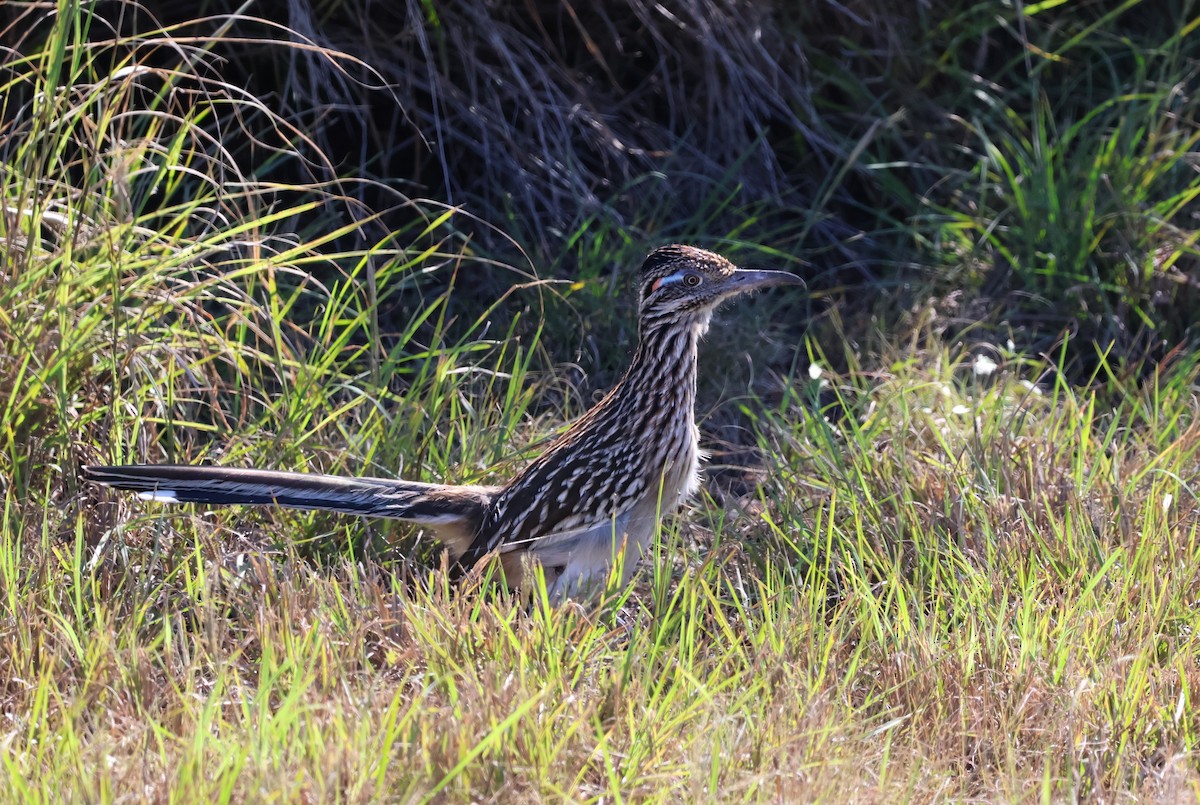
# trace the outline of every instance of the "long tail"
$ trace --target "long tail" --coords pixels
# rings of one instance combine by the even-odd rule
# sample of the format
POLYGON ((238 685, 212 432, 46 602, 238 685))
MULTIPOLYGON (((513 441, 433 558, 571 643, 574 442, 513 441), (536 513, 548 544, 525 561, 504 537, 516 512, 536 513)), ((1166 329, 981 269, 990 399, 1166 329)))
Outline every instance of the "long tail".
POLYGON ((408 481, 203 466, 171 465, 125 465, 121 466, 87 466, 82 469, 88 480, 120 489, 138 492, 144 499, 175 503, 271 505, 310 510, 322 510, 363 516, 403 519, 434 526, 447 546, 461 553, 491 500, 499 491, 497 487, 440 485, 408 481))

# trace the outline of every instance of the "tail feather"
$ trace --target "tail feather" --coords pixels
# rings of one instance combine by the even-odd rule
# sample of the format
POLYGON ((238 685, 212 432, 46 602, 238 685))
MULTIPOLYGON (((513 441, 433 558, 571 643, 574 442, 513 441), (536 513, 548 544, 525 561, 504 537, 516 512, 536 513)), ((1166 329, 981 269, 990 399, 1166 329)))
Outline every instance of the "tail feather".
POLYGON ((204 466, 170 465, 84 466, 84 477, 94 482, 125 490, 138 492, 147 499, 183 503, 269 505, 309 510, 322 510, 364 516, 401 519, 432 525, 474 526, 499 488, 480 486, 452 486, 409 481, 204 466))

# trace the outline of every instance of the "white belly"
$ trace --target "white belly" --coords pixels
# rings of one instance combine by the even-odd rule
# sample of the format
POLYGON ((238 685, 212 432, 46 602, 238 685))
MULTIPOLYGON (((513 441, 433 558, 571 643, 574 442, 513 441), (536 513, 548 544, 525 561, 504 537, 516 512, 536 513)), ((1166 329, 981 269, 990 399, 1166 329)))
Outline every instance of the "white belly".
POLYGON ((544 537, 531 549, 531 553, 547 570, 547 581, 552 602, 578 597, 604 584, 613 565, 619 561, 621 565, 621 584, 628 583, 644 554, 648 553, 662 518, 677 508, 699 487, 699 467, 701 456, 694 437, 682 456, 666 468, 657 484, 631 507, 610 520, 586 529, 544 537), (553 580, 549 570, 563 568, 553 580))

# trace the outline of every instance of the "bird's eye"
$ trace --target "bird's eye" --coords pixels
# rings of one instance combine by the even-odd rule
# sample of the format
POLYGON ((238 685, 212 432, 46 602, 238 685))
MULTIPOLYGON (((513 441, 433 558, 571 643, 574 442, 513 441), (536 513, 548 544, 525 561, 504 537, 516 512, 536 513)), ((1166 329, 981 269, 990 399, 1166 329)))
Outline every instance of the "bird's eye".
POLYGON ((702 277, 698 274, 690 273, 684 276, 684 283, 689 287, 696 287, 700 285, 702 281, 702 277))

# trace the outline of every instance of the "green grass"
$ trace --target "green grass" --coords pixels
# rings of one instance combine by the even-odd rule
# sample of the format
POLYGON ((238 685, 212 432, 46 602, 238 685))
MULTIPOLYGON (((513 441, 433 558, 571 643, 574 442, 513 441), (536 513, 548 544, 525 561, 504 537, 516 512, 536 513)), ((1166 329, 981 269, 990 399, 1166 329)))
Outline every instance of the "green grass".
MULTIPOLYGON (((888 265, 957 260, 958 299, 938 281, 839 309, 827 285, 808 300, 766 295, 723 313, 703 353, 705 446, 717 448, 704 493, 665 525, 657 552, 632 585, 591 604, 549 608, 542 589, 519 601, 479 580, 452 590, 424 536, 403 525, 273 510, 166 508, 80 484, 80 464, 125 461, 201 461, 489 484, 503 480, 588 403, 633 344, 627 272, 648 245, 601 216, 570 233, 560 264, 511 266, 476 247, 470 212, 389 192, 402 216, 366 209, 351 178, 283 184, 254 178, 256 165, 311 157, 302 132, 274 107, 221 80, 218 60, 192 50, 172 68, 142 64, 136 54, 181 47, 169 33, 113 41, 68 4, 25 57, 5 56, 0 91, 0 577, 0 801, 934 801, 1194 800, 1200 796, 1198 454, 1200 450, 1200 368, 1185 325, 1171 331, 1157 364, 1130 369, 1139 355, 1055 330, 1051 349, 985 343, 1005 322, 968 323, 981 254, 1003 254, 1030 287, 1052 296, 1113 269, 1116 240, 1142 274, 1187 272, 1194 255, 1191 108, 1172 91, 1078 103, 1089 112, 1065 126, 1067 102, 1047 94, 1027 120, 1010 93, 971 122, 943 166, 955 190, 897 217, 888 265), (260 144, 254 166, 222 145, 241 136, 260 144), (813 334, 796 348, 798 321, 812 319, 813 334), (571 264, 575 283, 541 281, 571 264), (497 289, 488 308, 475 307, 482 286, 497 289), (562 367, 574 357, 590 382, 562 367)), ((664 206, 632 230, 699 242, 755 264, 791 264, 806 226, 724 187, 681 216, 664 206)), ((821 207, 850 173, 837 166, 821 186, 821 207)), ((878 141, 863 135, 858 156, 871 159, 878 141)))
MULTIPOLYGON (((547 798, 856 798, 1068 799, 1117 796, 1188 798, 1200 791, 1193 759, 1200 678, 1194 608, 1200 573, 1193 485, 1198 448, 1193 367, 1184 367, 1118 411, 1104 412, 1050 378, 1037 394, 1020 382, 1046 366, 1018 365, 978 382, 966 362, 941 353, 880 378, 834 377, 869 415, 834 427, 794 398, 764 416, 758 428, 774 461, 760 497, 723 508, 703 503, 686 517, 693 537, 662 553, 636 587, 593 609, 555 609, 447 590, 437 574, 408 583, 376 559, 302 560, 288 544, 238 557, 236 533, 252 518, 238 511, 204 516, 121 501, 119 537, 136 566, 111 549, 102 561, 88 541, 87 509, 48 516, 7 495, 0 572, 7 615, 5 677, 10 721, 3 788, 6 798, 113 798, 135 789, 184 799, 252 798, 267 790, 286 799, 547 798), (36 537, 49 524, 61 534, 36 537)), ((283 534, 301 517, 278 516, 271 526, 283 534)))
POLYGON ((1036 96, 1013 107, 1013 92, 1006 88, 980 86, 981 105, 971 119, 960 121, 969 143, 964 149, 974 164, 961 176, 945 182, 953 190, 936 194, 951 201, 918 220, 956 263, 952 271, 961 279, 972 269, 980 273, 985 293, 1030 294, 1041 304, 1014 315, 1017 322, 1052 342, 1064 327, 1074 325, 1082 343, 1112 344, 1118 354, 1135 360, 1148 352, 1160 359, 1165 349, 1189 337, 1191 320, 1176 313, 1190 300, 1187 276, 1197 254, 1191 220, 1199 190, 1190 160, 1200 138, 1192 98, 1179 91, 1194 68, 1182 34, 1176 34, 1149 56, 1133 48, 1100 56, 1092 72, 1120 71, 1121 81, 1090 108, 1081 108, 1080 97, 1052 100, 1043 89, 1048 71, 1031 71, 1030 91, 1036 96))

